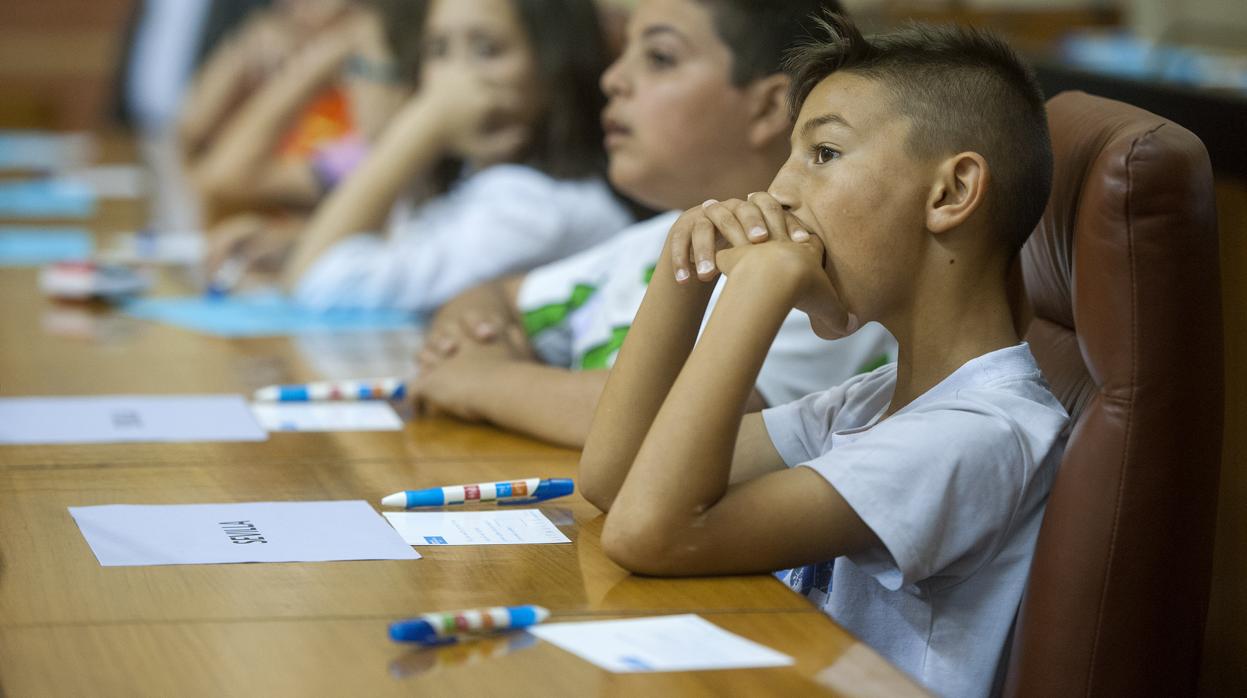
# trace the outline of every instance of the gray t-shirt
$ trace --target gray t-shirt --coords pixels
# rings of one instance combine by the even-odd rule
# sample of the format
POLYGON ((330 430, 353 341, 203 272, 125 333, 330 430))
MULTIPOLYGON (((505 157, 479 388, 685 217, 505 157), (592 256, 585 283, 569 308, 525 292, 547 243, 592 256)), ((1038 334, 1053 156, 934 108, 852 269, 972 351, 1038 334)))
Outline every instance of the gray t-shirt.
POLYGON ((894 363, 826 391, 762 412, 771 439, 787 465, 811 467, 830 483, 880 539, 882 547, 781 573, 781 578, 808 597, 850 631, 936 693, 950 697, 983 696, 997 692, 1011 630, 1023 592, 1047 496, 1063 452, 1068 415, 1050 391, 1025 343, 976 357, 894 415, 882 421, 896 383, 894 363))

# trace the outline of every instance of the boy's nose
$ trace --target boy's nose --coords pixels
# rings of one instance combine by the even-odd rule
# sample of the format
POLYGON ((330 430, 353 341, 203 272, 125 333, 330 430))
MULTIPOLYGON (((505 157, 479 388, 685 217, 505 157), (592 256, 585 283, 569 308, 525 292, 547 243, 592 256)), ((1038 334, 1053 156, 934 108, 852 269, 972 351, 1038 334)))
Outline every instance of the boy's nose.
POLYGON ((623 75, 622 63, 624 59, 621 55, 604 71, 600 79, 600 88, 607 97, 613 97, 621 95, 626 91, 626 81, 623 75))
POLYGON ((786 165, 776 175, 768 189, 768 193, 787 210, 791 211, 800 207, 799 199, 796 194, 797 188, 791 185, 794 183, 786 165))

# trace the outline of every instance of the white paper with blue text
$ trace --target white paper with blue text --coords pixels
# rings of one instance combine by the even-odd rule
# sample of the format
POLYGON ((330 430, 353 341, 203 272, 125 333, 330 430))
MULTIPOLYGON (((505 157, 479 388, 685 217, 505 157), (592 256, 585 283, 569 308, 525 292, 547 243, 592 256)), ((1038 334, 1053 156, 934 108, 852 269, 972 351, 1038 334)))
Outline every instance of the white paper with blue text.
POLYGON ((727 631, 695 614, 633 619, 546 624, 530 628, 529 632, 608 671, 621 673, 734 669, 788 666, 795 662, 791 657, 727 631))
POLYGON ((538 509, 517 509, 501 506, 497 509, 469 511, 385 512, 384 516, 410 545, 490 545, 571 543, 569 539, 538 509))

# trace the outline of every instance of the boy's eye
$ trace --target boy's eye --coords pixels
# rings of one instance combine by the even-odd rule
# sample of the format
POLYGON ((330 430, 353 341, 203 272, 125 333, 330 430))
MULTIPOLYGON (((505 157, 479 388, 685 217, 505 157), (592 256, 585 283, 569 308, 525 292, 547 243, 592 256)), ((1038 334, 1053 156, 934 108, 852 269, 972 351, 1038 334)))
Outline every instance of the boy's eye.
POLYGON ((492 39, 484 38, 474 38, 471 43, 472 50, 475 55, 481 58, 493 58, 499 56, 503 51, 503 45, 499 42, 492 39))
POLYGON ((825 164, 840 157, 841 153, 836 149, 827 145, 819 144, 812 149, 815 164, 825 164))
POLYGON ((659 50, 651 49, 646 51, 646 60, 650 67, 659 70, 666 69, 672 67, 676 64, 676 58, 671 54, 659 50))
POLYGON ((448 50, 448 43, 444 38, 436 37, 426 41, 423 48, 423 57, 426 59, 432 59, 444 57, 448 50))

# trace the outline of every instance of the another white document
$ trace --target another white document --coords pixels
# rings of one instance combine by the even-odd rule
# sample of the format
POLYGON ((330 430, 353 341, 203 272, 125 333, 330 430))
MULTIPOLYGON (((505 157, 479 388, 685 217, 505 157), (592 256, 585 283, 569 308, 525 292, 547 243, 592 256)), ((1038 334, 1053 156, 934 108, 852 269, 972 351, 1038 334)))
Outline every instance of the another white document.
POLYGON ((281 431, 343 432, 350 431, 397 431, 403 428, 402 420, 388 402, 378 401, 362 401, 358 402, 316 402, 298 403, 288 402, 252 403, 252 410, 262 426, 270 432, 281 431))
POLYGON ((148 172, 143 168, 136 165, 112 164, 114 165, 96 165, 64 173, 69 178, 81 182, 94 191, 97 196, 103 199, 137 199, 146 195, 148 190, 148 172))
POLYGON ((571 543, 557 527, 537 509, 515 509, 503 508, 493 511, 384 512, 384 515, 407 543, 414 545, 489 545, 571 543))
POLYGON ((110 238, 111 245, 97 254, 97 258, 106 262, 129 265, 161 265, 190 266, 200 263, 206 255, 204 234, 196 231, 169 231, 157 232, 145 231, 116 234, 110 238))
POLYGON ((237 395, 186 395, 182 396, 109 396, 0 398, 0 444, 59 444, 82 443, 231 441, 264 441, 268 435, 256 420, 244 399, 237 395))
POLYGON ((102 566, 118 566, 263 562, 298 562, 395 559, 417 559, 421 556, 405 543, 366 501, 348 501, 239 503, 168 505, 111 505, 68 508, 102 566))
POLYGON ((788 656, 724 630, 696 615, 688 614, 650 618, 604 621, 545 624, 529 628, 528 632, 609 671, 620 673, 778 667, 792 665, 795 661, 788 656))

